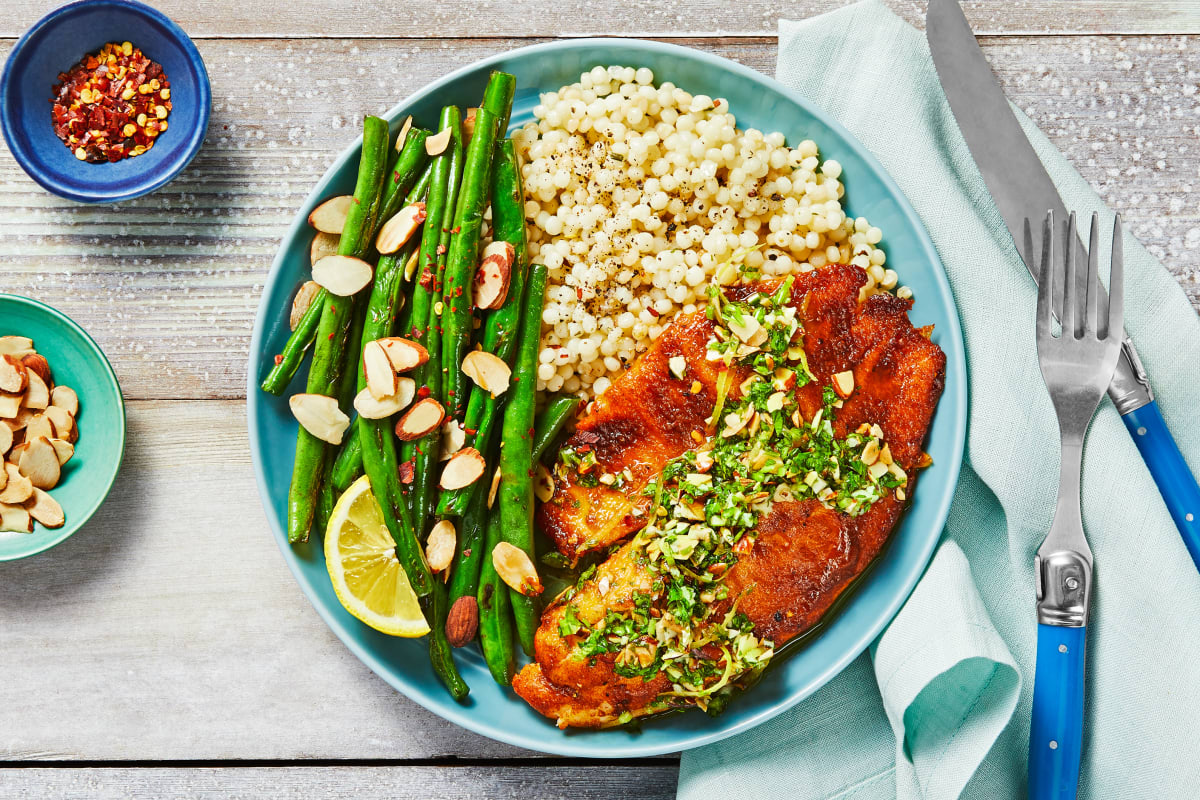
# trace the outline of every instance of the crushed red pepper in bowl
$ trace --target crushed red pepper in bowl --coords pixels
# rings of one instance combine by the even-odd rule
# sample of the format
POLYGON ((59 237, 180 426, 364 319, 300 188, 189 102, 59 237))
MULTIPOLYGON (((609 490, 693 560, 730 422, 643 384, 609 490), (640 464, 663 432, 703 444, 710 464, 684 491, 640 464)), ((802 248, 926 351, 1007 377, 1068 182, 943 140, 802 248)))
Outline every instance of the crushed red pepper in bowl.
POLYGON ((122 43, 107 43, 97 54, 88 54, 69 70, 59 74, 54 90, 52 118, 55 133, 79 160, 95 163, 115 162, 144 153, 153 146, 158 136, 168 128, 167 120, 172 107, 169 82, 160 65, 146 57, 142 51, 127 41, 122 43))

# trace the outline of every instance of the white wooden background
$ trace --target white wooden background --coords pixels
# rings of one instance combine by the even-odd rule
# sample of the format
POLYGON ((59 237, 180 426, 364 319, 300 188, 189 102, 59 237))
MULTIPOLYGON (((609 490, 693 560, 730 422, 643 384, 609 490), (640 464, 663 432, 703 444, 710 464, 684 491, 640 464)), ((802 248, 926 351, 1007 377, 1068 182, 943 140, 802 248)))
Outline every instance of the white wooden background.
MULTIPOLYGON (((157 4, 196 39, 213 81, 214 113, 205 149, 183 176, 153 196, 107 208, 80 207, 44 194, 0 148, 0 291, 29 295, 60 308, 87 328, 111 357, 129 402, 129 444, 123 471, 106 506, 80 534, 48 553, 0 569, 0 797, 315 797, 320 795, 419 797, 672 797, 675 759, 599 763, 545 758, 466 733, 415 706, 370 673, 327 631, 289 575, 270 536, 253 483, 244 416, 245 353, 262 285, 279 238, 308 189, 355 134, 362 114, 381 111, 428 82, 475 59, 545 38, 597 34, 666 38, 729 57, 773 75, 778 17, 805 17, 839 5, 842 0, 667 0, 636 5, 618 0, 411 0, 386 4, 369 0, 163 0, 157 4)), ((1200 177, 1200 2, 1196 0, 975 0, 964 5, 1004 85, 1165 264, 1200 309, 1200 196, 1192 193, 1200 177)), ((0 26, 0 59, 24 30, 56 4, 53 0, 8 0, 0 26)), ((924 2, 889 0, 895 10, 920 25, 924 2)))

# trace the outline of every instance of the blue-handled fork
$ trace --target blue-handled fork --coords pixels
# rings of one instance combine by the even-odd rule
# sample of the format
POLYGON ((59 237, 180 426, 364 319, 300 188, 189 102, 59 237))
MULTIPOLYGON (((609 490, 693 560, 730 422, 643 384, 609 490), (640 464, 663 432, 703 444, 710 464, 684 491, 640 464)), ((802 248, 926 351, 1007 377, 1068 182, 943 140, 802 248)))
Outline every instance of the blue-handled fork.
MULTIPOLYGON (((1081 453, 1088 425, 1111 380, 1121 346, 1123 323, 1123 265, 1120 216, 1115 222, 1107 305, 1101 308, 1097 263, 1098 219, 1093 214, 1085 283, 1075 273, 1083 259, 1076 258, 1076 220, 1073 212, 1067 225, 1063 258, 1056 260, 1053 213, 1045 221, 1039 272, 1036 335, 1041 372, 1056 411, 1061 438, 1060 477, 1057 503, 1050 531, 1037 552, 1035 563, 1038 618, 1037 655, 1029 752, 1029 794, 1032 800, 1068 800, 1076 797, 1082 744, 1085 644, 1092 579, 1093 558, 1083 530, 1080 506, 1081 453), (1052 308, 1055 284, 1063 287, 1061 309, 1052 308), (1053 316, 1061 320, 1061 334, 1054 336, 1053 316)), ((1026 259, 1035 264, 1029 222, 1025 226, 1026 259)))

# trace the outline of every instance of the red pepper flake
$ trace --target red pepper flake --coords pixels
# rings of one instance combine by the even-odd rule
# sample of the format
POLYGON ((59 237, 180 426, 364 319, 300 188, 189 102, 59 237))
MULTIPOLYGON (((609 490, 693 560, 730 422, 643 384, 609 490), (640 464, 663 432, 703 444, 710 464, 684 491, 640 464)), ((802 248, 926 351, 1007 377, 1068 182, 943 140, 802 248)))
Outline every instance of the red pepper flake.
POLYGON ((464 558, 468 558, 471 556, 472 552, 472 548, 465 548, 462 552, 464 558))
POLYGON ((419 283, 421 287, 428 292, 432 291, 434 276, 431 270, 427 266, 422 272, 419 283))
POLYGON ((415 476, 415 466, 413 460, 409 460, 400 464, 398 468, 399 478, 403 484, 411 484, 415 476))
POLYGON ((469 428, 464 428, 464 434, 473 436, 477 433, 477 429, 469 428))
POLYGON ((584 300, 582 287, 577 287, 576 291, 578 300, 582 301, 584 300))
POLYGON ((172 109, 170 83, 159 64, 151 60, 129 42, 105 44, 96 54, 87 54, 66 72, 60 73, 52 90, 52 123, 55 133, 79 160, 95 163, 112 163, 147 152, 168 126, 167 119, 172 109))
POLYGON ((451 235, 452 234, 457 234, 461 232, 461 228, 460 226, 456 226, 450 230, 451 235))
POLYGON ((328 340, 332 341, 334 338, 334 332, 331 332, 328 336, 328 340))
POLYGON ((431 392, 428 386, 421 386, 417 391, 417 395, 418 399, 423 399, 429 396, 431 392))
POLYGON ((283 360, 283 355, 281 354, 277 354, 274 358, 274 363, 277 365, 281 364, 283 360))
POLYGON ((436 254, 440 256, 446 253, 447 249, 445 245, 439 244, 436 249, 436 254))
POLYGON ((647 307, 647 311, 654 317, 656 318, 660 316, 659 312, 658 312, 652 307, 647 307))

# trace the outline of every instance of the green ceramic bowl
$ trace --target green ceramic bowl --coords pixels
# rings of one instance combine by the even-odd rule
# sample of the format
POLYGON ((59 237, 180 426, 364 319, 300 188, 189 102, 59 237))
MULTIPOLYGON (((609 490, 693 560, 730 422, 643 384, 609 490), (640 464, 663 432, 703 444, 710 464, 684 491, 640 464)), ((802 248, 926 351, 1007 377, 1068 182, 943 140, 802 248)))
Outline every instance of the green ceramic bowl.
POLYGON ((0 336, 17 335, 31 338, 37 351, 46 357, 57 382, 71 387, 78 395, 80 408, 77 420, 79 435, 74 455, 64 467, 62 478, 51 494, 63 508, 66 520, 62 528, 48 529, 36 523, 33 533, 0 532, 0 561, 15 560, 47 550, 68 538, 87 522, 106 498, 114 482, 123 458, 126 426, 124 403, 116 376, 101 350, 82 328, 57 310, 29 298, 0 294, 0 336))

